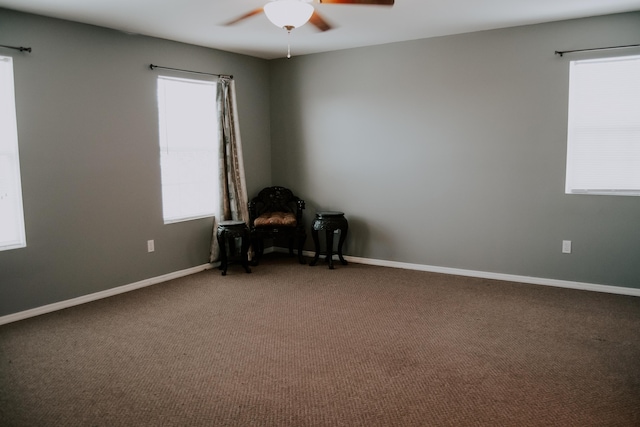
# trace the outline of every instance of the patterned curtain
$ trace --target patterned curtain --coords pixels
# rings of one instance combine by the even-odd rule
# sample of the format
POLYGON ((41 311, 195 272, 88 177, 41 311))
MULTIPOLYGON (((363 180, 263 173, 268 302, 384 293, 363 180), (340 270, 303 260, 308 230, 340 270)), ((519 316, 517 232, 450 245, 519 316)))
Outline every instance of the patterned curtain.
POLYGON ((219 249, 216 237, 216 232, 219 221, 230 220, 240 220, 248 223, 249 219, 247 194, 242 149, 237 111, 235 91, 235 83, 232 78, 220 76, 217 83, 217 105, 219 129, 219 170, 220 202, 218 213, 214 218, 213 230, 211 243, 210 262, 219 260, 219 249))

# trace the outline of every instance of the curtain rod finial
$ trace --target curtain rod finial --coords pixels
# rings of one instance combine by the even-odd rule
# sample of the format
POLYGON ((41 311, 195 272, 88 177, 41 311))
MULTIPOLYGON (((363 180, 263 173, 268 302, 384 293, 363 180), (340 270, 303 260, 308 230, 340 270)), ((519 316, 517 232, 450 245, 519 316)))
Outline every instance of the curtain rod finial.
POLYGON ((30 47, 25 47, 21 46, 17 47, 14 46, 0 45, 1 48, 5 48, 17 50, 21 52, 32 52, 32 48, 30 47))

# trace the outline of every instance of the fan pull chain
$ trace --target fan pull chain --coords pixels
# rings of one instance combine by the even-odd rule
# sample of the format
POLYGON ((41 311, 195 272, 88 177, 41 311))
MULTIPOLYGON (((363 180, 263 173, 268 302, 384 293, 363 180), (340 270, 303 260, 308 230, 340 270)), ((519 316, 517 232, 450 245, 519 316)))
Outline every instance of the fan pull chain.
POLYGON ((290 46, 291 32, 292 31, 288 30, 287 42, 288 46, 287 57, 289 60, 291 57, 291 51, 290 46))

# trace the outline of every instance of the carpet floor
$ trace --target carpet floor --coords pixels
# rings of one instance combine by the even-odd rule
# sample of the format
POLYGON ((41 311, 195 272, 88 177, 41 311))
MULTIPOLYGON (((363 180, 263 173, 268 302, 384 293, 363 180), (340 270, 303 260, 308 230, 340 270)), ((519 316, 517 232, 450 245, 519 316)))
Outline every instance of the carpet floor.
POLYGON ((640 298, 357 264, 337 265, 333 272, 324 265, 312 267, 298 264, 295 259, 272 253, 248 275, 238 266, 230 266, 226 278, 215 269, 64 310, 0 326, 0 426, 640 426, 640 298))

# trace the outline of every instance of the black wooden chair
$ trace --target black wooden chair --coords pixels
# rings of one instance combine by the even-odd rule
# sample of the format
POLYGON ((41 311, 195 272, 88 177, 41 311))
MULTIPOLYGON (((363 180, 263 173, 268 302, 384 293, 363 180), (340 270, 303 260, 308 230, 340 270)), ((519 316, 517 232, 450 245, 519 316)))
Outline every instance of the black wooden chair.
POLYGON ((274 186, 262 189, 248 204, 250 219, 250 235, 255 254, 252 264, 257 265, 264 252, 264 238, 270 238, 276 240, 282 238, 288 240, 289 254, 293 256, 294 243, 297 243, 298 257, 300 264, 306 264, 302 254, 304 243, 306 239, 306 233, 303 223, 303 211, 305 207, 305 202, 293 194, 291 190, 283 187, 274 186))

